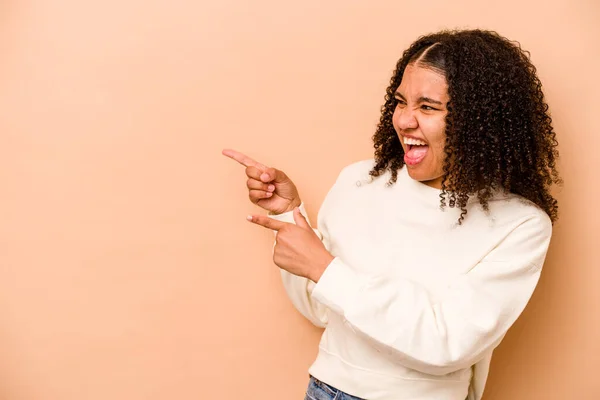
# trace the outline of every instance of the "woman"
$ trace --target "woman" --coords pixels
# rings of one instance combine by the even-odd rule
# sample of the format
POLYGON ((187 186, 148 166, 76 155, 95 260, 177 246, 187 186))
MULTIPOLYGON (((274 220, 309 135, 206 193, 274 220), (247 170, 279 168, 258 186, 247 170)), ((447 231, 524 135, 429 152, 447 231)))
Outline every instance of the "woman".
POLYGON ((282 171, 259 164, 241 153, 224 149, 224 154, 246 165, 250 200, 270 212, 268 216, 250 216, 249 221, 276 231, 274 262, 281 268, 285 289, 296 308, 315 325, 325 328, 316 360, 310 368, 310 382, 305 399, 436 400, 481 399, 492 352, 527 304, 538 281, 557 214, 557 204, 549 188, 560 181, 555 166, 557 144, 540 83, 526 54, 517 46, 493 31, 445 31, 421 37, 403 53, 391 80, 374 140, 375 157, 344 167, 319 210, 317 231, 311 228, 295 185, 282 171))

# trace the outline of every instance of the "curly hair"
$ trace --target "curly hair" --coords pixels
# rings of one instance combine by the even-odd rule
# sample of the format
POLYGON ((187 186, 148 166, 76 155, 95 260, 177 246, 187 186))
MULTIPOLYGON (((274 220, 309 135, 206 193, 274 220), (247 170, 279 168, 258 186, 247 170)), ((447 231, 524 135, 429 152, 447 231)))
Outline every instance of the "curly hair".
POLYGON ((381 116, 373 140, 375 151, 375 165, 369 174, 374 178, 390 170, 391 176, 388 185, 396 183, 398 170, 404 165, 404 151, 392 123, 392 117, 397 104, 394 93, 400 84, 407 65, 415 63, 445 75, 448 86, 449 102, 447 106, 444 172, 440 195, 440 205, 442 209, 447 206, 460 208, 461 212, 458 223, 462 223, 467 213, 467 201, 475 195, 484 210, 489 211, 488 203, 496 190, 504 190, 521 196, 542 208, 554 224, 558 215, 557 201, 550 193, 551 185, 562 183, 555 164, 558 158, 557 142, 540 81, 526 51, 522 50, 520 44, 512 42, 493 31, 475 30, 456 30, 440 32, 420 37, 404 52, 397 65, 386 91, 385 102, 381 109, 381 116))

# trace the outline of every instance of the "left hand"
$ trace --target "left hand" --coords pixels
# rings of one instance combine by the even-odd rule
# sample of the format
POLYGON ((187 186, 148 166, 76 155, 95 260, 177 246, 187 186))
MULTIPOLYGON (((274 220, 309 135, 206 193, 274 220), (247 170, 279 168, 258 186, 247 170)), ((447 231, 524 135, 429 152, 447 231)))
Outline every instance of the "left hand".
POLYGON ((319 280, 324 271, 334 258, 327 250, 321 241, 300 212, 298 208, 294 208, 293 213, 294 219, 296 224, 289 223, 276 220, 267 216, 260 215, 256 216, 247 216, 249 221, 258 225, 277 231, 273 259, 275 264, 279 267, 295 275, 305 277, 315 282, 319 280))

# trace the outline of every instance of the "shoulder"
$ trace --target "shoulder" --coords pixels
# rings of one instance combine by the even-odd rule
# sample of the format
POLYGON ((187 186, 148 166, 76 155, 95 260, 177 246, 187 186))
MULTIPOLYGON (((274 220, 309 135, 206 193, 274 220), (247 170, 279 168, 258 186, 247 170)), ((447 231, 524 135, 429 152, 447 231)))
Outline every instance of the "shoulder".
POLYGON ((467 215, 464 226, 466 229, 464 233, 473 244, 478 243, 490 246, 484 259, 485 261, 518 263, 528 270, 535 271, 542 267, 552 237, 552 223, 547 214, 535 204, 517 195, 511 194, 502 194, 494 197, 489 203, 489 211, 485 212, 479 203, 472 208, 473 215, 467 215))
POLYGON ((371 159, 366 159, 357 161, 343 167, 338 176, 338 181, 353 180, 360 180, 369 179, 370 175, 369 174, 375 164, 374 158, 369 158, 371 159))
POLYGON ((552 235, 553 226, 550 217, 546 214, 544 210, 532 202, 518 195, 511 194, 501 199, 490 202, 490 209, 493 218, 498 224, 498 226, 505 226, 509 231, 513 241, 520 242, 521 245, 529 244, 547 247, 552 235))
POLYGON ((495 214, 505 219, 522 221, 523 224, 538 227, 539 230, 546 231, 552 231, 552 223, 550 217, 537 205, 531 201, 526 199, 521 196, 514 194, 500 196, 500 197, 491 201, 490 204, 493 208, 495 214))
POLYGON ((346 201, 347 198, 352 195, 357 186, 361 186, 362 183, 370 180, 371 178, 369 173, 374 165, 374 159, 365 159, 346 165, 340 170, 334 183, 331 187, 327 195, 322 209, 323 211, 325 203, 333 202, 346 201))

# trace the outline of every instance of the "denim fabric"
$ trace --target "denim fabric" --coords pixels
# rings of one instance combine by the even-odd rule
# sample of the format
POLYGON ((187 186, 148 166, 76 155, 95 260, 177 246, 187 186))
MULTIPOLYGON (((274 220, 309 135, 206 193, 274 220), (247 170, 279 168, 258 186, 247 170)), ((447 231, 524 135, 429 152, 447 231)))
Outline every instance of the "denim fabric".
POLYGON ((358 397, 353 396, 343 392, 311 376, 310 378, 308 387, 306 393, 305 400, 365 400, 358 397))

